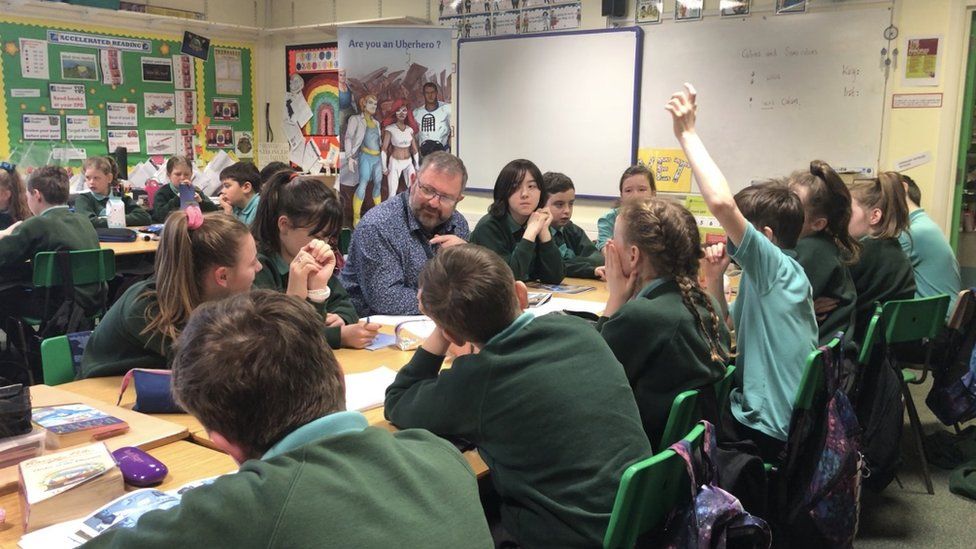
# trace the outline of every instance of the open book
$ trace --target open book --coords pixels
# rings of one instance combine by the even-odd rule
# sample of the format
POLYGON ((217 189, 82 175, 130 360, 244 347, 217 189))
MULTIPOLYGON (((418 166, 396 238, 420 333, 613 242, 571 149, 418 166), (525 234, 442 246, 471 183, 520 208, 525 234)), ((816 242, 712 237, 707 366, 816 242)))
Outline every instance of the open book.
POLYGON ((105 505, 84 518, 53 525, 25 535, 20 540, 19 547, 23 549, 67 549, 77 547, 104 532, 118 528, 132 528, 142 515, 150 511, 167 509, 178 505, 184 493, 194 488, 212 483, 218 477, 213 477, 186 484, 175 490, 165 492, 151 488, 141 489, 129 492, 105 505))

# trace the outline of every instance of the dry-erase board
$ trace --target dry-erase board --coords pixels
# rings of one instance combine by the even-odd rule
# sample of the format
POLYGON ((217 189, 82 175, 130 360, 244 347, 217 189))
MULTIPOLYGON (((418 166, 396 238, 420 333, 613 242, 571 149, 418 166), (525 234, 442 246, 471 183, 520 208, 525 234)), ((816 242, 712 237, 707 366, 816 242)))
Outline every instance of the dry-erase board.
POLYGON ((749 17, 730 19, 714 17, 697 22, 667 22, 645 27, 640 148, 677 147, 669 114, 662 108, 669 96, 685 82, 692 82, 699 91, 699 133, 734 189, 744 188, 752 181, 786 175, 795 170, 808 168, 811 159, 823 159, 835 167, 876 169, 880 146, 886 75, 881 49, 890 47, 882 35, 892 16, 888 7, 860 7, 789 15, 755 14, 749 17))
POLYGON ((542 171, 561 171, 573 179, 579 196, 616 196, 620 172, 636 160, 642 42, 639 27, 615 30, 584 31, 466 40, 459 40, 456 112, 456 150, 469 171, 469 188, 490 189, 502 167, 514 158, 526 158, 536 163, 542 171))

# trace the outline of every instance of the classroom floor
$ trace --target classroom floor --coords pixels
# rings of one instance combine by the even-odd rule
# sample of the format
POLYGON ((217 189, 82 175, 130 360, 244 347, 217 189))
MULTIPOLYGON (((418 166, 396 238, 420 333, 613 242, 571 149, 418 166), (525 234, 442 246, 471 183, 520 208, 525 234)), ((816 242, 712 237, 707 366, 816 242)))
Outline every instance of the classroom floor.
MULTIPOLYGON (((867 490, 863 491, 859 533, 856 544, 857 548, 901 548, 938 547, 943 549, 954 548, 971 548, 976 546, 973 528, 976 523, 976 501, 954 495, 948 491, 949 471, 930 466, 935 495, 927 495, 921 471, 906 419, 902 440, 904 462, 899 474, 903 487, 893 482, 879 495, 867 490)), ((925 432, 930 433, 940 429, 950 430, 936 419, 924 402, 931 384, 911 386, 912 392, 925 432)))

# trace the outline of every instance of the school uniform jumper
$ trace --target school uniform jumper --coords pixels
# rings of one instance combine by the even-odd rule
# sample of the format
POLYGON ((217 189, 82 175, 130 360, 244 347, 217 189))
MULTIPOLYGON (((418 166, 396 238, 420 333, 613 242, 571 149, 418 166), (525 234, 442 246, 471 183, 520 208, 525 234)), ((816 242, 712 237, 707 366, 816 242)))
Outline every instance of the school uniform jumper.
MULTIPOLYGON (((625 371, 637 403, 644 429, 655 452, 663 450, 659 446, 675 396, 684 391, 695 389, 710 391, 712 385, 724 377, 726 365, 722 362, 712 360, 708 342, 694 318, 683 302, 677 282, 672 279, 656 279, 647 285, 611 317, 600 317, 597 327, 625 371)), ((701 399, 703 418, 717 425, 720 417, 714 400, 701 399)), ((729 349, 729 334, 724 322, 720 322, 720 340, 725 349, 729 349)), ((697 311, 710 330, 712 324, 708 310, 699 305, 697 311)), ((713 300, 713 307, 716 312, 722 311, 713 300)))
POLYGON ((838 300, 837 308, 827 314, 823 322, 819 323, 819 344, 824 345, 830 342, 838 331, 843 331, 850 341, 854 341, 863 334, 854 333, 854 315, 857 298, 857 292, 848 267, 841 258, 840 252, 830 236, 819 234, 799 239, 795 249, 797 262, 801 265, 811 285, 813 299, 824 297, 838 300))
MULTIPOLYGON (((72 251, 98 249, 100 246, 97 234, 89 221, 84 217, 71 212, 66 205, 51 206, 38 215, 26 219, 7 236, 0 240, 0 284, 5 286, 20 282, 29 287, 32 279, 32 269, 28 261, 32 261, 38 252, 72 251)), ((75 286, 76 303, 87 311, 93 311, 101 305, 101 297, 104 287, 100 284, 75 286)))
MULTIPOLYGON (((154 196, 151 216, 153 223, 164 223, 169 213, 180 209, 180 203, 179 190, 171 183, 159 188, 154 196)), ((198 188, 194 187, 202 198, 198 203, 202 212, 213 212, 221 209, 215 204, 198 188)))
POLYGON ((249 227, 252 225, 256 215, 258 205, 260 201, 260 194, 254 194, 245 206, 241 208, 234 206, 232 208, 233 215, 243 223, 249 227))
POLYGON ((277 548, 323 547, 355 547, 359 549, 385 549, 391 547, 437 547, 490 549, 493 545, 479 500, 474 474, 460 453, 449 443, 421 429, 390 433, 381 428, 368 427, 365 417, 357 412, 338 412, 313 421, 288 434, 260 459, 247 460, 238 472, 218 477, 212 484, 201 486, 184 493, 180 504, 170 509, 145 513, 134 528, 114 528, 91 540, 85 547, 97 548, 248 547, 277 548))
POLYGON ((169 369, 173 357, 171 353, 172 340, 158 331, 143 333, 147 325, 146 310, 157 303, 155 296, 144 295, 156 289, 156 280, 151 278, 132 285, 109 310, 94 330, 85 347, 81 365, 80 379, 121 375, 134 368, 169 369))
MULTIPOLYGON (((77 195, 74 204, 75 213, 87 217, 95 228, 107 228, 108 224, 106 208, 110 197, 106 195, 98 195, 91 192, 77 195)), ((145 226, 153 223, 150 214, 126 195, 121 197, 125 210, 125 222, 127 227, 136 226, 145 226)))
POLYGON ((598 250, 602 251, 608 242, 613 236, 614 227, 617 216, 618 216, 619 208, 613 208, 597 220, 598 238, 595 244, 598 250))
POLYGON ((910 229, 901 233, 897 239, 912 264, 916 286, 916 297, 929 297, 944 294, 950 295, 950 304, 947 312, 947 316, 952 314, 962 286, 959 264, 943 233, 922 208, 909 213, 910 229))
POLYGON ((629 465, 652 454, 640 422, 639 413, 622 367, 597 332, 582 319, 563 315, 547 315, 534 319, 526 312, 505 329, 489 340, 479 353, 456 358, 451 368, 441 371, 443 359, 420 348, 386 391, 385 416, 397 426, 425 428, 437 434, 459 436, 474 443, 491 471, 491 480, 501 499, 501 523, 525 547, 596 547, 601 546, 622 473, 629 465))
POLYGON ((562 229, 550 228, 550 232, 564 262, 566 276, 582 278, 598 278, 595 273, 595 268, 604 265, 604 257, 582 229, 570 221, 562 229))
POLYGON ((558 248, 553 239, 545 243, 523 239, 526 226, 517 224, 509 213, 501 217, 486 215, 481 218, 471 235, 470 242, 489 248, 505 259, 512 270, 516 280, 526 281, 531 280, 539 280, 544 283, 559 284, 565 276, 565 268, 558 248))
POLYGON ((859 261, 849 268, 857 291, 857 297, 855 331, 863 339, 878 302, 882 304, 888 301, 915 298, 916 286, 912 265, 896 238, 883 239, 867 237, 861 239, 862 247, 859 261))
MULTIPOLYGON (((327 285, 330 290, 330 297, 322 303, 308 301, 321 314, 324 320, 327 313, 334 313, 344 320, 347 325, 356 323, 359 319, 348 294, 339 281, 337 273, 333 273, 327 285)), ((258 258, 264 268, 256 274, 253 284, 253 288, 258 288, 275 290, 283 293, 287 292, 289 273, 289 266, 279 254, 269 256, 259 252, 258 258)), ((341 327, 327 327, 323 326, 323 330, 330 348, 339 349, 341 345, 341 327)))
POLYGON ((742 373, 742 387, 733 389, 730 398, 732 414, 739 423, 778 441, 786 441, 795 398, 809 354, 816 348, 819 333, 813 309, 810 284, 801 266, 796 262, 793 250, 780 249, 748 223, 741 243, 731 256, 742 268, 739 294, 730 311, 737 334, 737 367, 742 373))

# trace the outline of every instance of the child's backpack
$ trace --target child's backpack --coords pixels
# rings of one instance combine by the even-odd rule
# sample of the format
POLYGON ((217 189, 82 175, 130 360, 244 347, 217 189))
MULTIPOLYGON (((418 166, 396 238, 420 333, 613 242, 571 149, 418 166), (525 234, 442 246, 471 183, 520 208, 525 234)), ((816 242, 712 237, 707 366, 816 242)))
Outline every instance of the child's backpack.
POLYGON ((823 389, 816 392, 809 408, 796 408, 793 413, 785 453, 786 457, 775 479, 770 507, 776 515, 777 543, 784 537, 783 546, 798 547, 851 547, 856 533, 859 507, 862 460, 860 450, 860 428, 853 408, 843 388, 845 362, 840 351, 835 352, 827 347, 821 347, 822 359, 823 389))
POLYGON ((856 401, 857 418, 863 428, 861 449, 863 453, 866 470, 870 472, 864 479, 865 486, 876 492, 882 491, 894 478, 901 463, 901 438, 903 429, 905 404, 901 392, 901 374, 894 366, 895 362, 887 345, 882 344, 867 363, 860 365, 862 372, 858 386, 856 401))
POLYGON ((976 291, 970 289, 961 295, 946 332, 945 344, 941 346, 944 352, 932 359, 933 383, 925 402, 940 421, 947 426, 965 422, 976 417, 976 291))
POLYGON ((687 549, 723 549, 727 547, 744 548, 768 548, 771 544, 771 532, 766 522, 746 512, 736 497, 716 485, 717 473, 715 462, 716 439, 713 426, 708 421, 702 421, 705 431, 699 452, 693 452, 690 441, 680 440, 669 448, 684 459, 690 480, 691 499, 686 506, 676 509, 667 520, 661 538, 654 542, 654 546, 687 549))

